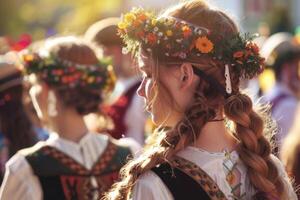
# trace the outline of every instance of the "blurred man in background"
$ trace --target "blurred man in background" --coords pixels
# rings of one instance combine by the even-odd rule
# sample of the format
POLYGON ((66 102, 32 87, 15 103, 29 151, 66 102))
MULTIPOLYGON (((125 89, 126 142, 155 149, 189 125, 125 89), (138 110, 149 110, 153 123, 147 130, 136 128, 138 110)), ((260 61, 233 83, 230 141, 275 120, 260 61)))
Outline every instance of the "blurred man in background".
POLYGON ((279 148, 283 140, 286 136, 294 120, 295 112, 298 103, 298 99, 300 91, 299 67, 300 57, 300 49, 299 44, 297 44, 291 34, 281 32, 283 33, 277 33, 268 38, 264 44, 262 48, 262 54, 266 59, 266 65, 274 70, 275 75, 276 83, 273 87, 265 96, 267 101, 271 103, 272 107, 272 114, 273 118, 277 121, 278 127, 278 132, 276 136, 276 142, 279 148))
POLYGON ((98 45, 103 47, 105 56, 111 56, 113 65, 117 77, 117 81, 115 89, 110 100, 111 104, 102 110, 113 122, 114 126, 112 130, 107 130, 114 138, 128 137, 132 137, 142 145, 144 142, 144 136, 146 115, 144 111, 144 104, 143 99, 136 94, 136 91, 140 84, 140 79, 137 75, 137 71, 135 70, 133 61, 130 55, 126 55, 122 54, 122 48, 123 44, 121 39, 117 33, 117 25, 120 20, 119 18, 107 18, 94 24, 86 31, 85 36, 86 39, 95 43, 98 45))

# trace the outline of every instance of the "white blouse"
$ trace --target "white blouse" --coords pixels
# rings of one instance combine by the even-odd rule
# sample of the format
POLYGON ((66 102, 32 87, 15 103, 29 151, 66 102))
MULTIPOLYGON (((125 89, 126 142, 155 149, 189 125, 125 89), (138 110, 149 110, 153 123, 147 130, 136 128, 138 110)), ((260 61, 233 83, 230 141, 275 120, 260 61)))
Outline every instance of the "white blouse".
MULTIPOLYGON (((15 155, 7 162, 6 166, 6 170, 3 182, 0 191, 0 200, 43 200, 43 195, 40 183, 38 178, 33 173, 32 169, 22 153, 22 151, 26 151, 26 149, 19 152, 15 155)), ((66 154, 74 159, 79 163, 84 166, 88 169, 91 169, 94 163, 98 161, 99 156, 103 153, 108 143, 109 137, 105 135, 101 135, 93 133, 88 133, 77 143, 58 137, 59 136, 53 132, 48 140, 37 143, 35 146, 46 145, 52 146, 66 154)), ((133 153, 137 152, 140 148, 139 144, 133 140, 125 138, 118 141, 118 144, 129 147, 133 153)))
MULTIPOLYGON (((198 166, 203 170, 214 180, 221 190, 225 195, 228 200, 233 200, 232 188, 226 180, 226 168, 224 167, 224 163, 226 166, 228 156, 230 157, 233 163, 236 163, 235 168, 239 173, 240 175, 239 179, 240 183, 240 195, 244 197, 238 199, 251 200, 256 191, 254 187, 251 185, 250 181, 247 176, 247 170, 245 166, 239 158, 238 152, 234 151, 230 153, 226 152, 211 153, 201 149, 189 146, 185 149, 179 152, 177 155, 188 160, 192 162, 198 166)), ((137 181, 133 191, 132 200, 172 200, 174 199, 171 193, 168 188, 164 184, 160 178, 152 171, 148 171, 141 176, 137 181)), ((289 180, 282 164, 276 156, 272 155, 272 158, 279 171, 279 176, 283 178, 284 182, 285 188, 288 192, 288 196, 287 200, 297 200, 297 197, 289 180)), ((231 164, 227 164, 228 166, 231 164)))

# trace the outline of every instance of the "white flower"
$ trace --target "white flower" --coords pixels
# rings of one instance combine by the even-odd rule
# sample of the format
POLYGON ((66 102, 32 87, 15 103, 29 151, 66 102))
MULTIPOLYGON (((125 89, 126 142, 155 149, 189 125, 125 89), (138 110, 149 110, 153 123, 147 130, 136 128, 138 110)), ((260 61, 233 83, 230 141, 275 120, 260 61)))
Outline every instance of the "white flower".
POLYGON ((185 59, 187 57, 186 53, 181 52, 180 54, 179 52, 179 56, 181 59, 185 59))
POLYGON ((123 47, 122 50, 122 54, 126 55, 127 53, 128 55, 129 51, 127 47, 123 47))

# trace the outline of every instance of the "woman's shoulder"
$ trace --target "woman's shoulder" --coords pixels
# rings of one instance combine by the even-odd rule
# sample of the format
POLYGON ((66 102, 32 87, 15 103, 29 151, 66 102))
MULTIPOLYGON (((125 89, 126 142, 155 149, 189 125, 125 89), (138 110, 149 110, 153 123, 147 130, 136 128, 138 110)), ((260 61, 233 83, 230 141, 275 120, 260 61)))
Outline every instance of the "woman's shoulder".
POLYGON ((42 147, 45 145, 45 142, 38 142, 38 143, 31 147, 22 149, 20 150, 13 156, 7 161, 6 165, 6 169, 9 169, 10 173, 18 172, 19 173, 23 171, 27 171, 31 169, 30 168, 29 164, 26 159, 26 156, 31 155, 38 151, 42 147))
POLYGON ((16 174, 22 175, 26 174, 31 173, 31 168, 26 158, 25 154, 18 152, 16 154, 9 159, 5 165, 5 169, 6 173, 8 173, 12 175, 18 175, 16 174))
POLYGON ((157 175, 151 170, 149 170, 141 175, 137 180, 133 190, 133 200, 137 199, 154 200, 169 200, 173 199, 171 194, 158 175, 157 175))

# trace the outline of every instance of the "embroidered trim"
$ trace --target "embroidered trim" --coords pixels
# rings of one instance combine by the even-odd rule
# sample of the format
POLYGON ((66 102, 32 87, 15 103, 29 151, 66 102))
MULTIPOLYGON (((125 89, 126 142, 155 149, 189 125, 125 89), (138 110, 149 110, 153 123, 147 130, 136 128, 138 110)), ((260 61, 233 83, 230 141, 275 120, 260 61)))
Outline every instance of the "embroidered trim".
POLYGON ((182 171, 188 175, 201 185, 201 186, 207 193, 212 200, 227 200, 226 196, 224 194, 219 188, 218 186, 206 172, 193 163, 183 158, 176 156, 172 162, 173 166, 182 171))
POLYGON ((86 169, 86 168, 69 156, 54 148, 50 146, 45 146, 42 150, 44 153, 48 155, 57 159, 66 166, 78 174, 78 175, 89 176, 94 175, 92 176, 97 176, 101 175, 102 170, 104 170, 112 159, 117 150, 117 146, 111 142, 109 142, 104 152, 99 158, 98 160, 94 165, 91 170, 86 169))
MULTIPOLYGON (((237 168, 237 161, 231 157, 231 153, 227 151, 225 151, 225 158, 223 161, 223 167, 225 171, 226 175, 226 180, 231 189, 231 197, 235 200, 240 199, 244 199, 246 193, 241 193, 241 187, 242 183, 241 182, 239 178, 239 182, 234 185, 234 183, 237 178, 235 171, 238 173, 240 173, 238 169, 237 168)), ((241 176, 240 177, 241 179, 241 176)))

